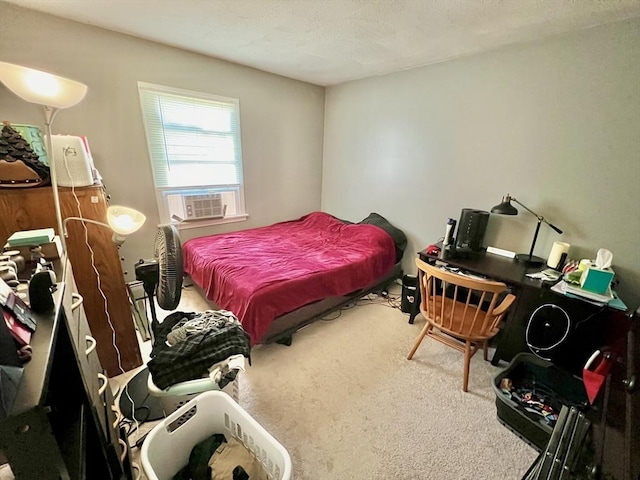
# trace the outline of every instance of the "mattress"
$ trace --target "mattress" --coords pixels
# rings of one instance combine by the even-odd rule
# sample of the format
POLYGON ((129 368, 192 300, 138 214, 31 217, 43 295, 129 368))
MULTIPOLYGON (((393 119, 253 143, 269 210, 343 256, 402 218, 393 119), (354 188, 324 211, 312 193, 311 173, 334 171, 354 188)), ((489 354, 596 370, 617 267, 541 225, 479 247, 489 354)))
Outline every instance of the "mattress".
POLYGON ((365 287, 392 270, 396 260, 396 251, 393 238, 381 227, 370 224, 347 224, 324 212, 313 212, 298 219, 243 231, 199 237, 185 242, 183 246, 183 269, 219 308, 231 311, 236 315, 251 338, 252 345, 258 343, 274 319, 307 304, 332 296, 341 296, 365 287))

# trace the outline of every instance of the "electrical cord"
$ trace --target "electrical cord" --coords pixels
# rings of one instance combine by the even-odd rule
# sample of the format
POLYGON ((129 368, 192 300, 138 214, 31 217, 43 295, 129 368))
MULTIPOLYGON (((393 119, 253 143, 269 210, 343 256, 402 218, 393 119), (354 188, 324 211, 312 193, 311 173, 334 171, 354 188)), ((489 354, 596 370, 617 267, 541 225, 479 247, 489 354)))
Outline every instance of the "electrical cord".
POLYGON ((401 310, 401 295, 392 295, 386 289, 381 291, 381 295, 374 293, 370 293, 353 301, 348 303, 342 307, 326 316, 320 318, 320 320, 328 322, 336 320, 341 317, 343 311, 349 310, 357 306, 376 305, 381 305, 388 308, 401 310))

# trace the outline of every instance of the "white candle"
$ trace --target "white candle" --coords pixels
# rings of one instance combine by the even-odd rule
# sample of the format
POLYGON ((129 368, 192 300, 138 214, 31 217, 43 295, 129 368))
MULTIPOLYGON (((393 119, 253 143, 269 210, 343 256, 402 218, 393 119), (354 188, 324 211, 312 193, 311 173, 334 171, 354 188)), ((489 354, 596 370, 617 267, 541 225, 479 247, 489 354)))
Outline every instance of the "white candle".
POLYGON ((555 241, 553 245, 549 256, 547 262, 547 266, 551 268, 555 268, 562 267, 562 265, 559 265, 563 254, 568 254, 570 244, 563 242, 559 242, 555 241))

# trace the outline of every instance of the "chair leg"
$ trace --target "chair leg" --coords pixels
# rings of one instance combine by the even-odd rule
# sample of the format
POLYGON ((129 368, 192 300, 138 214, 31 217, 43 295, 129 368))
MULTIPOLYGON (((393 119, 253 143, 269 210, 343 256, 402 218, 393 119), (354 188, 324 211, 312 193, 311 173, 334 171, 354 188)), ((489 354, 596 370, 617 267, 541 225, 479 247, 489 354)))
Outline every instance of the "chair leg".
POLYGON ((485 361, 488 361, 488 340, 483 342, 483 356, 485 361))
POLYGON ((471 342, 467 340, 465 345, 464 360, 463 388, 463 391, 466 392, 468 391, 468 387, 469 371, 471 355, 471 342))
POLYGON ((428 332, 431 328, 431 325, 428 319, 425 325, 416 340, 412 348, 407 357, 408 360, 411 360, 417 349, 428 332))

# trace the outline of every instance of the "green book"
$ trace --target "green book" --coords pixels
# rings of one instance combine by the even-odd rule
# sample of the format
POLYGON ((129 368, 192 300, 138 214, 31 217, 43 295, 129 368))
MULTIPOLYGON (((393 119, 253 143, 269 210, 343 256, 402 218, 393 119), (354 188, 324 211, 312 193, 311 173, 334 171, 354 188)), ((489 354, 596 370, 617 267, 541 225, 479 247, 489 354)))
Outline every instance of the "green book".
POLYGON ((52 242, 55 234, 53 228, 43 228, 45 229, 40 229, 14 232, 8 239, 7 242, 10 246, 30 246, 28 245, 36 246, 52 242))

